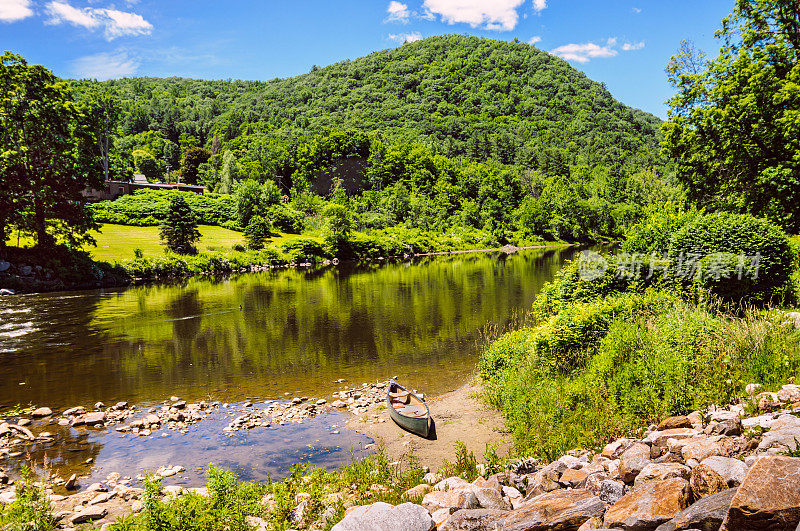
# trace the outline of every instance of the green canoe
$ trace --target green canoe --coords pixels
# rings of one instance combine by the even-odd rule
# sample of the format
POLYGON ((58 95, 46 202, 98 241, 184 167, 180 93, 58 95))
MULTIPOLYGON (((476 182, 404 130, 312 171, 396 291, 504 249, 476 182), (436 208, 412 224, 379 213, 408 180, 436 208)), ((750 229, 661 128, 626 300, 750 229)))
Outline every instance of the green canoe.
POLYGON ((428 407, 422 399, 399 384, 393 379, 388 386, 387 395, 387 405, 392 419, 401 427, 424 438, 428 438, 430 426, 430 412, 428 407))

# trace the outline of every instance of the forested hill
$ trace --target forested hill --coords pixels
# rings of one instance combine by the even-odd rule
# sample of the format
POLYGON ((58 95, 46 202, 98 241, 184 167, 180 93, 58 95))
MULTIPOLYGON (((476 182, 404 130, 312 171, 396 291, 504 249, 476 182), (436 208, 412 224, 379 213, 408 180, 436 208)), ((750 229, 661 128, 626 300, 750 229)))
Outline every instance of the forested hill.
MULTIPOLYGON (((570 165, 605 166, 623 165, 632 171, 655 164, 659 118, 617 102, 601 83, 594 82, 562 60, 524 43, 451 35, 430 38, 349 61, 345 61, 292 78, 262 82, 240 81, 205 81, 177 78, 138 78, 107 81, 101 84, 123 101, 125 136, 152 130, 161 131, 165 138, 177 143, 181 132, 195 137, 200 146, 210 147, 215 133, 223 143, 247 133, 268 134, 286 138, 330 128, 379 132, 388 141, 408 141, 425 145, 434 152, 451 157, 463 155, 477 161, 490 159, 534 168, 555 159, 570 165)), ((75 82, 79 89, 93 82, 75 82)))

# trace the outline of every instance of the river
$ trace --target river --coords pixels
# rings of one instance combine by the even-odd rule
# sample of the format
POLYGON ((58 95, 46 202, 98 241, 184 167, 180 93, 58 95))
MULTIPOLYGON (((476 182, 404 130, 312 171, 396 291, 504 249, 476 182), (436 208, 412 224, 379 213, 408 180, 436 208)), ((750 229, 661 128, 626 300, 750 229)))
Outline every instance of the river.
MULTIPOLYGON (((232 404, 298 396, 330 398, 342 378, 352 385, 398 376, 402 382, 433 396, 462 386, 473 373, 479 352, 479 332, 488 322, 501 326, 529 308, 539 290, 577 251, 573 248, 523 251, 512 255, 493 253, 430 257, 412 261, 305 270, 276 270, 221 279, 196 278, 177 283, 131 287, 126 289, 37 294, 0 298, 0 411, 19 405, 47 406, 57 411, 73 406, 126 401, 144 410, 176 395, 188 401, 218 401, 232 404)), ((230 438, 220 431, 229 416, 222 412, 191 428, 187 434, 173 433, 166 437, 127 437, 110 430, 81 431, 51 424, 56 442, 31 449, 34 458, 47 459, 62 475, 74 471, 96 478, 114 470, 122 473, 176 463, 188 468, 187 484, 198 483, 190 474, 211 461, 236 470, 245 480, 284 475, 293 461, 307 461, 330 467, 350 459, 352 449, 371 442, 358 434, 338 429, 344 422, 344 414, 323 415, 299 425, 286 425, 230 438)))

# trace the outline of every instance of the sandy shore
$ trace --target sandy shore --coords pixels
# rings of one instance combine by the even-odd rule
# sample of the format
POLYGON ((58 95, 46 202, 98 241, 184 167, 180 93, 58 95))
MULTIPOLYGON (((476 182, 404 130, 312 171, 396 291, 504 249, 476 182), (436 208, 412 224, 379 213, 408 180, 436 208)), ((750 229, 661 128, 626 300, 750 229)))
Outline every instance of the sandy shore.
POLYGON ((452 461, 454 457, 454 446, 457 440, 463 441, 480 462, 487 444, 497 444, 497 451, 500 456, 506 456, 511 446, 511 437, 505 430, 505 425, 501 413, 484 404, 479 397, 480 388, 472 382, 467 385, 438 397, 426 399, 435 425, 435 440, 424 439, 402 429, 392 421, 387 410, 383 406, 385 402, 372 406, 368 414, 351 418, 347 423, 348 428, 373 438, 379 446, 384 447, 390 457, 395 460, 401 460, 412 452, 426 465, 432 469, 438 469, 445 459, 452 461), (371 422, 373 414, 379 415, 384 422, 371 422))

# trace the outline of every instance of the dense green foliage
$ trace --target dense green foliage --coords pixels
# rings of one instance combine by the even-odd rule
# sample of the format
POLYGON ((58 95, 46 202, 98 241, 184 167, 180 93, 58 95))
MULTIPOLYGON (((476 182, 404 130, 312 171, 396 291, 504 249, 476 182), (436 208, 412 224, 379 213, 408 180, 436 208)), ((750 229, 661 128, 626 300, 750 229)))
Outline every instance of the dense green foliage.
POLYGON ((249 249, 256 250, 263 248, 265 240, 269 237, 272 226, 270 221, 259 215, 256 215, 251 218, 244 232, 244 236, 249 249))
POLYGON ((723 21, 722 29, 716 35, 724 41, 719 57, 709 61, 686 44, 672 60, 667 72, 678 93, 670 102, 670 120, 665 125, 665 150, 676 163, 677 175, 685 185, 692 200, 701 205, 750 213, 770 219, 793 233, 800 231, 800 160, 797 156, 800 146, 800 112, 800 7, 795 0, 737 0, 733 13, 723 21))
POLYGON ((86 233, 96 227, 81 201, 83 191, 89 186, 101 182, 102 170, 94 120, 99 119, 98 104, 89 90, 82 101, 76 102, 69 86, 40 65, 29 66, 23 57, 7 52, 0 57, 0 253, 4 250, 10 226, 22 227, 31 232, 39 246, 53 246, 57 235, 71 244, 92 240, 86 233))
POLYGON ((105 201, 89 205, 97 222, 138 226, 150 226, 159 225, 166 219, 171 198, 176 195, 182 195, 197 218, 198 224, 215 225, 231 227, 236 225, 236 204, 234 198, 227 195, 209 194, 201 195, 190 193, 171 191, 140 190, 133 194, 125 195, 114 201, 105 201))
MULTIPOLYGON (((682 192, 670 182, 670 171, 657 154, 659 119, 617 103, 602 85, 591 81, 564 61, 528 45, 461 36, 432 38, 327 67, 295 78, 265 82, 227 82, 152 78, 72 82, 78 91, 103 90, 117 97, 123 110, 111 159, 112 169, 149 161, 139 152, 150 152, 157 164, 147 172, 161 172, 180 161, 183 181, 204 184, 210 191, 236 195, 238 227, 246 227, 252 214, 267 217, 278 229, 299 231, 302 217, 329 220, 325 213, 328 200, 345 208, 354 231, 368 232, 398 226, 436 232, 478 229, 488 232, 497 243, 554 240, 586 241, 618 236, 648 212, 669 200, 679 200, 682 192), (293 217, 287 223, 266 212, 282 200, 291 200, 291 210, 275 212, 293 217)), ((328 239, 346 253, 345 238, 328 239)), ((98 214, 116 209, 106 204, 94 208, 98 214)))
POLYGON ((756 310, 752 305, 796 302, 797 286, 790 274, 800 268, 797 252, 785 234, 773 224, 751 216, 723 213, 705 214, 666 209, 631 228, 631 239, 621 246, 630 252, 604 258, 604 268, 589 276, 581 259, 567 266, 543 287, 523 328, 501 337, 487 347, 478 365, 491 401, 503 410, 519 449, 554 458, 577 446, 599 446, 613 438, 671 415, 682 414, 714 404, 723 404, 743 394, 745 384, 755 382, 778 388, 788 377, 800 375, 800 337, 779 311, 756 310), (740 254, 760 255, 758 276, 753 275, 750 259, 743 266, 740 254), (696 255, 691 266, 680 256, 696 255), (718 299, 731 305, 716 305, 718 299), (741 279, 735 274, 743 268, 741 279))
POLYGON ((195 245, 201 235, 198 229, 198 224, 195 216, 182 194, 176 194, 171 197, 166 218, 160 228, 160 237, 168 249, 179 254, 196 254, 197 250, 195 245))
POLYGON ((668 251, 670 260, 675 264, 676 274, 690 275, 695 280, 706 285, 719 295, 741 292, 742 297, 751 302, 764 302, 775 296, 778 302, 784 296, 790 277, 796 266, 792 249, 788 237, 781 230, 770 222, 747 215, 739 215, 721 212, 697 217, 675 232, 670 239, 668 251), (687 266, 691 257, 704 258, 698 267, 687 266), (743 279, 747 288, 734 286, 743 279), (677 270, 683 260, 684 271, 677 270))

